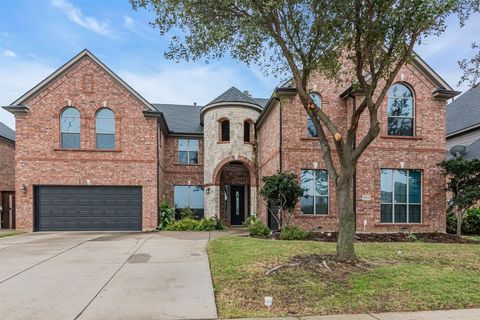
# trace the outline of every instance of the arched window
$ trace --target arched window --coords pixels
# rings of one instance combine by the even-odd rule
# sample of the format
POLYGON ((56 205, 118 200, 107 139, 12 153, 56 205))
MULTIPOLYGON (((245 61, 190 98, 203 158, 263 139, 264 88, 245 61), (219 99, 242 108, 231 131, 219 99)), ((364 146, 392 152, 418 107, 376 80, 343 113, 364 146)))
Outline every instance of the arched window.
POLYGON ((72 107, 68 107, 63 110, 60 116, 61 145, 62 148, 71 149, 76 149, 80 148, 80 113, 76 108, 72 107))
POLYGON ((115 116, 112 110, 106 108, 102 108, 97 112, 96 117, 96 149, 115 149, 115 116))
POLYGON ((251 142, 252 130, 252 125, 250 121, 249 120, 245 120, 244 123, 244 142, 251 142))
POLYGON ((230 124, 229 120, 222 120, 220 126, 221 124, 221 141, 227 142, 230 141, 230 124))
POLYGON ((403 84, 398 83, 391 86, 388 91, 387 102, 388 100, 388 135, 397 136, 414 136, 414 99, 413 94, 409 87, 403 84))
MULTIPOLYGON (((316 137, 318 136, 315 128, 313 122, 310 117, 308 117, 307 122, 307 126, 308 136, 312 137, 316 137)), ((310 95, 315 104, 317 108, 321 108, 322 102, 320 94, 316 92, 311 92, 310 95)))

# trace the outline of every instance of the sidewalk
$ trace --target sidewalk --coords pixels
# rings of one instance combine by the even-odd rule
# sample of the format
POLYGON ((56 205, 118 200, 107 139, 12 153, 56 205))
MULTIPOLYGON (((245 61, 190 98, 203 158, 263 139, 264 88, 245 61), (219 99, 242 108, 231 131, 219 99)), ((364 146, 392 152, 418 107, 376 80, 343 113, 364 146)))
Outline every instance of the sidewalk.
MULTIPOLYGON (((344 315, 314 316, 298 317, 276 318, 265 318, 269 320, 480 320, 480 309, 462 309, 460 310, 451 310, 431 311, 409 312, 383 313, 364 314, 344 315)), ((242 320, 241 318, 236 320, 242 320)), ((257 318, 256 320, 261 320, 257 318)))

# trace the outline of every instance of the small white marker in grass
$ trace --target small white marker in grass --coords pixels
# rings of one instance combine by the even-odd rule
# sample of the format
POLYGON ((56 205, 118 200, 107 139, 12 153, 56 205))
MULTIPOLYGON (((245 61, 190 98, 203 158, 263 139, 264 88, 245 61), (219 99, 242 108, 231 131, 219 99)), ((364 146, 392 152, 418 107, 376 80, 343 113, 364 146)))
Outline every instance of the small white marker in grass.
POLYGON ((265 298, 264 296, 264 301, 265 307, 266 305, 269 310, 270 310, 272 306, 273 302, 273 298, 270 296, 266 296, 265 298))

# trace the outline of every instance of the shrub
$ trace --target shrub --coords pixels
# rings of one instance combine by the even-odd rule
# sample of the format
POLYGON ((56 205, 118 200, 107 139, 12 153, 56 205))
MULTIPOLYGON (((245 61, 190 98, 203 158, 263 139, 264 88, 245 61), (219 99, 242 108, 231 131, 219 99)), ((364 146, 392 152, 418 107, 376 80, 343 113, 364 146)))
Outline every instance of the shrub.
POLYGON ((260 220, 255 217, 250 217, 246 222, 245 224, 251 236, 268 236, 271 234, 271 230, 260 220))
POLYGON ((456 234, 457 230, 456 231, 457 225, 457 219, 455 215, 455 214, 448 210, 446 220, 447 233, 452 234, 456 234))
POLYGON ((313 233, 308 231, 306 231, 295 225, 288 225, 283 228, 282 229, 280 233, 280 239, 283 240, 304 240, 309 239, 313 237, 313 233))
POLYGON ((480 235, 480 208, 472 208, 467 210, 463 221, 462 230, 464 234, 471 235, 480 235))
POLYGON ((160 203, 158 212, 159 218, 159 222, 158 229, 162 230, 164 229, 170 224, 174 221, 175 215, 175 210, 173 206, 171 206, 169 202, 164 199, 160 203))
POLYGON ((181 219, 189 218, 190 219, 196 219, 196 218, 192 209, 188 207, 181 209, 180 214, 181 219))
POLYGON ((223 230, 224 228, 223 223, 218 219, 214 218, 204 219, 199 220, 188 216, 177 221, 174 221, 165 228, 165 230, 170 231, 206 231, 223 230))

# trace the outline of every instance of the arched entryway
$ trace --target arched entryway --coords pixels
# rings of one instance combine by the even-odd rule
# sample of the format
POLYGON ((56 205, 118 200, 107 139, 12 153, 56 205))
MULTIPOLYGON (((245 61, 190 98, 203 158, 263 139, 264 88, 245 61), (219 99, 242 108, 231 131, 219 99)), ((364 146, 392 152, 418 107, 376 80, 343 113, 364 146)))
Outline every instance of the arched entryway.
POLYGON ((221 197, 220 202, 220 218, 231 225, 242 225, 243 223, 250 213, 250 208, 251 204, 250 197, 250 173, 243 163, 236 161, 232 161, 223 167, 220 173, 220 193, 221 197))
POLYGON ((213 173, 213 183, 210 188, 209 198, 206 202, 207 205, 214 209, 215 215, 229 225, 242 225, 248 217, 256 212, 256 177, 253 166, 249 160, 241 157, 237 157, 233 159, 226 159, 219 164, 215 169, 213 173))

